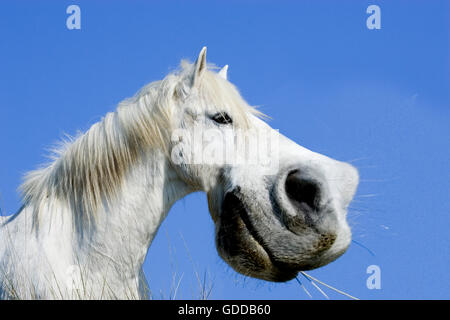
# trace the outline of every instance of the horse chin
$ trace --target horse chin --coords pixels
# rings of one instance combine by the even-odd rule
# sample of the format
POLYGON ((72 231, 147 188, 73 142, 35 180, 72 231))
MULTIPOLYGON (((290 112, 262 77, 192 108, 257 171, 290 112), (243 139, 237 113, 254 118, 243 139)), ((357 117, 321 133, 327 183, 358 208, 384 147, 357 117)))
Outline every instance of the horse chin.
MULTIPOLYGON (((255 225, 255 219, 251 217, 250 211, 237 192, 228 192, 222 204, 221 216, 216 221, 216 244, 219 255, 237 272, 247 276, 275 282, 283 282, 291 280, 301 271, 310 270, 321 267, 335 260, 346 251, 349 241, 336 241, 337 236, 330 234, 325 237, 318 237, 312 246, 306 246, 310 249, 298 253, 293 257, 288 253, 293 249, 287 247, 290 243, 281 243, 275 248, 269 245, 266 239, 255 225)), ((289 232, 294 239, 298 242, 297 236, 289 232)), ((304 238, 311 237, 311 233, 304 238)), ((267 237, 276 236, 272 234, 267 237)))

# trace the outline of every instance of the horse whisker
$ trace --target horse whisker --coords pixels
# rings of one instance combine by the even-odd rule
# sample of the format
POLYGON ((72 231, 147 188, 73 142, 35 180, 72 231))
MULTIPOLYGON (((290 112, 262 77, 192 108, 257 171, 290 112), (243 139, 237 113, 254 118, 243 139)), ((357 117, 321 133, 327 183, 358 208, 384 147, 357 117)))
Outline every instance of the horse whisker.
POLYGON ((302 275, 311 281, 311 283, 317 282, 317 283, 321 284, 334 291, 350 298, 354 300, 360 300, 360 299, 349 294, 331 286, 311 276, 303 271, 301 271, 302 275))
POLYGON ((312 296, 303 284, 298 278, 297 276, 296 278, 295 278, 300 285, 309 297, 312 299, 312 296))
POLYGON ((352 242, 368 251, 372 256, 375 256, 375 254, 368 248, 361 243, 357 242, 359 241, 353 240, 352 241, 352 242))
POLYGON ((357 158, 350 160, 345 161, 351 163, 363 160, 371 159, 368 157, 359 157, 361 158, 357 158))
POLYGON ((393 179, 360 179, 360 182, 389 182, 395 180, 393 179))
POLYGON ((304 272, 301 272, 302 275, 317 289, 325 298, 329 300, 330 299, 322 289, 309 278, 307 277, 306 276, 304 272))
POLYGON ((364 198, 375 197, 379 195, 380 194, 368 194, 364 195, 358 195, 354 197, 356 198, 364 198))

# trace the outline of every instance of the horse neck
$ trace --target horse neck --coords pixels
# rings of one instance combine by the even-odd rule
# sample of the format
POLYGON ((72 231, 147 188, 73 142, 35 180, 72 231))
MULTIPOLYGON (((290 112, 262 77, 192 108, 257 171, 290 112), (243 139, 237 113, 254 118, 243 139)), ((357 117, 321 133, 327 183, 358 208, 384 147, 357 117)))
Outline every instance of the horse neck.
POLYGON ((8 232, 17 235, 11 250, 16 252, 19 259, 16 263, 10 261, 11 267, 20 264, 24 274, 54 274, 59 286, 67 280, 67 272, 75 266, 91 279, 94 287, 93 292, 101 291, 101 283, 107 282, 112 291, 122 292, 124 287, 130 287, 142 280, 142 266, 149 247, 158 229, 174 202, 192 191, 185 183, 181 181, 165 155, 160 150, 150 150, 139 163, 129 168, 123 182, 120 194, 108 208, 97 213, 97 218, 95 227, 88 236, 80 240, 75 230, 70 211, 56 208, 44 215, 37 230, 30 229, 33 207, 27 207, 7 226, 8 232), (37 233, 31 237, 24 234, 37 233), (25 265, 22 261, 32 261, 25 265), (32 258, 26 256, 32 254, 32 258))
MULTIPOLYGON (((106 260, 102 263, 113 263, 115 267, 124 266, 132 272, 138 272, 143 263, 149 247, 158 229, 174 202, 183 197, 192 190, 180 180, 163 153, 158 150, 153 150, 146 154, 144 159, 129 169, 117 199, 106 209, 98 213, 95 227, 87 241, 82 241, 77 254, 92 261, 106 260)), ((101 263, 97 268, 102 268, 101 263)))

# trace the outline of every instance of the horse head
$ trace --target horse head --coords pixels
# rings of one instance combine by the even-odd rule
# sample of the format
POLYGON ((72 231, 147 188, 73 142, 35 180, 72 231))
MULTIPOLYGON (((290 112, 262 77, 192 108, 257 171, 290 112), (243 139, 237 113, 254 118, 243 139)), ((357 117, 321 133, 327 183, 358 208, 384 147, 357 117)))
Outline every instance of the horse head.
POLYGON ((207 192, 210 213, 215 224, 216 244, 219 255, 236 271, 245 275, 272 281, 286 281, 295 277, 299 271, 313 269, 330 263, 345 252, 351 241, 351 232, 346 220, 347 208, 355 193, 358 182, 358 171, 350 165, 311 151, 297 144, 273 129, 261 119, 261 114, 246 103, 237 90, 227 79, 227 65, 217 73, 209 69, 206 62, 206 48, 202 49, 195 64, 185 66, 173 95, 176 112, 172 119, 174 128, 171 132, 171 164, 181 180, 199 190, 207 192))

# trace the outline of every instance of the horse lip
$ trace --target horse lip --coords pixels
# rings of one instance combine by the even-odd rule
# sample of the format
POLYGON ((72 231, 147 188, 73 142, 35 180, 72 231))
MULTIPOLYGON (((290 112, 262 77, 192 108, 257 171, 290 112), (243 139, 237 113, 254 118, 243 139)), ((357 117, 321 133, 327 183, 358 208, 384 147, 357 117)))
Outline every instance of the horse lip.
POLYGON ((259 235, 252 223, 247 210, 244 203, 239 196, 241 188, 237 187, 231 191, 227 192, 224 198, 222 208, 222 212, 226 214, 228 212, 233 211, 243 222, 245 226, 249 233, 254 239, 266 252, 272 260, 272 256, 264 244, 263 239, 259 235))
POLYGON ((258 232, 254 226, 243 201, 240 198, 240 188, 235 189, 226 193, 222 206, 222 214, 229 214, 235 216, 226 217, 224 218, 237 218, 242 221, 248 233, 267 255, 271 265, 271 271, 268 276, 263 277, 256 275, 252 276, 262 279, 277 282, 283 282, 291 280, 296 277, 300 270, 306 270, 314 268, 306 264, 303 265, 288 263, 281 261, 275 257, 270 249, 258 232))
POLYGON ((271 251, 267 246, 264 241, 259 235, 252 222, 248 214, 247 210, 243 209, 245 210, 240 211, 240 216, 250 234, 253 238, 267 254, 273 267, 274 267, 278 270, 275 278, 270 280, 280 282, 288 281, 292 279, 296 276, 299 270, 295 264, 295 266, 284 263, 277 260, 274 256, 271 251))
POLYGON ((225 212, 232 210, 236 212, 238 216, 243 222, 247 230, 250 235, 266 253, 268 256, 272 265, 282 270, 288 271, 284 263, 278 261, 273 255, 271 251, 267 246, 263 238, 259 234, 252 222, 244 203, 239 196, 241 188, 237 187, 231 191, 227 192, 224 198, 222 209, 224 213, 225 212))

